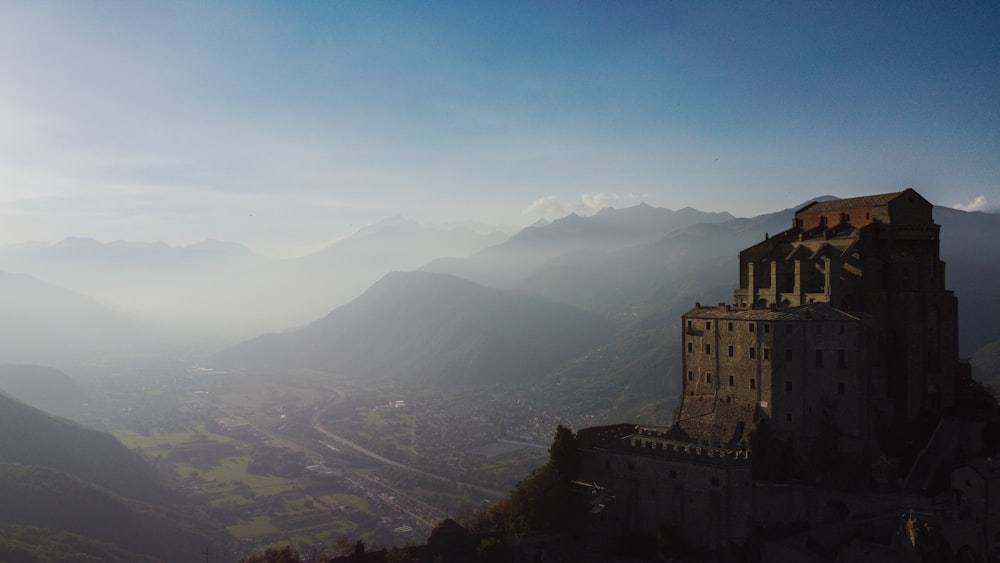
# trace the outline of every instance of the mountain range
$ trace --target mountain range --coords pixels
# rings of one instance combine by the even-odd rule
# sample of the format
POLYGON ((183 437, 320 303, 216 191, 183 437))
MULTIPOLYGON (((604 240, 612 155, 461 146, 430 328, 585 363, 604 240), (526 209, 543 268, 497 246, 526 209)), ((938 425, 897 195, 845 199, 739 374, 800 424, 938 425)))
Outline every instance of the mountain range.
MULTIPOLYGON (((680 357, 676 350, 679 315, 697 302, 729 301, 738 282, 737 257, 740 250, 790 226, 795 208, 744 219, 683 209, 681 213, 639 206, 586 217, 570 216, 545 226, 528 228, 503 243, 463 259, 434 260, 417 272, 390 274, 357 299, 300 330, 264 336, 214 356, 211 361, 231 366, 254 367, 296 365, 347 375, 377 376, 401 385, 453 384, 457 381, 485 384, 527 383, 542 387, 572 384, 575 393, 560 395, 586 412, 619 409, 617 416, 653 422, 667 420, 677 395, 680 357), (564 353, 546 355, 544 361, 531 345, 554 351, 558 339, 565 339, 564 353), (530 306, 514 305, 524 299, 532 299, 530 306), (566 332, 566 325, 588 329, 566 332)), ((994 322, 1000 306, 989 294, 999 261, 1000 216, 935 208, 935 217, 942 226, 942 255, 949 265, 947 285, 959 296, 963 350, 967 353, 1000 339, 1000 328, 994 322)))
MULTIPOLYGON (((210 319, 232 315, 231 322, 242 327, 230 336, 267 334, 216 354, 210 361, 242 367, 292 365, 368 377, 445 383, 550 382, 571 376, 612 391, 618 405, 638 405, 624 392, 636 378, 660 381, 643 370, 659 369, 662 375, 677 369, 679 359, 664 342, 674 341, 678 316, 696 302, 729 301, 736 283, 738 251, 790 226, 794 208, 749 218, 685 209, 675 211, 642 205, 622 209, 607 209, 591 217, 573 215, 525 229, 513 236, 478 234, 466 228, 435 229, 397 218, 367 228, 316 253, 293 260, 263 262, 240 246, 218 242, 179 250, 152 244, 153 263, 183 262, 186 273, 203 268, 220 275, 187 304, 210 319), (222 266, 215 268, 205 255, 215 255, 222 266), (600 362, 614 356, 613 368, 600 362)), ((13 344, 0 350, 0 361, 54 364, 50 356, 79 358, 101 353, 142 350, 162 336, 152 329, 152 318, 141 318, 25 275, 0 274, 0 337, 13 344)), ((972 357, 978 374, 993 363, 975 351, 1000 340, 1000 305, 992 294, 1000 268, 1000 215, 937 208, 934 217, 942 226, 941 253, 948 266, 947 285, 959 295, 961 354, 972 357)), ((103 264, 152 249, 143 245, 70 240, 35 256, 37 264, 61 256, 99 255, 103 264)), ((185 309, 164 296, 164 306, 185 309)))

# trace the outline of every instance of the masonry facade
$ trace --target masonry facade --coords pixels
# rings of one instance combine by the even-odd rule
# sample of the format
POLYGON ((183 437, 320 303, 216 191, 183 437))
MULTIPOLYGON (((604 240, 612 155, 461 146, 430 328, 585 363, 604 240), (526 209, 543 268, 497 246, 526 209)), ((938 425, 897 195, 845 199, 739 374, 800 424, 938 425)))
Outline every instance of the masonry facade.
POLYGON ((867 411, 871 398, 871 371, 867 344, 870 320, 842 312, 823 302, 783 309, 740 309, 725 305, 696 308, 684 315, 684 393, 680 414, 675 424, 684 439, 718 447, 749 448, 748 437, 753 427, 762 420, 768 420, 774 433, 800 450, 817 438, 827 425, 835 425, 846 446, 859 450, 871 431, 867 411))
POLYGON ((957 378, 969 369, 958 361, 957 299, 945 286, 945 264, 939 257, 939 226, 933 222, 932 205, 911 189, 888 194, 812 203, 796 211, 790 228, 739 252, 739 287, 734 290, 734 303, 695 307, 682 316, 683 396, 673 424, 660 427, 625 425, 582 429, 578 434, 583 479, 612 491, 617 500, 608 507, 608 516, 627 530, 655 533, 669 527, 680 531, 688 545, 713 549, 742 544, 752 526, 756 504, 751 468, 751 439, 764 426, 799 457, 827 432, 834 432, 838 450, 860 452, 877 443, 880 429, 905 427, 925 414, 939 416, 955 410, 957 378))
POLYGON ((932 221, 932 205, 911 189, 900 192, 808 204, 796 212, 791 227, 740 252, 740 287, 734 291, 734 304, 694 308, 683 316, 684 392, 677 425, 687 439, 708 444, 735 446, 744 442, 751 427, 765 419, 777 434, 804 446, 832 422, 853 447, 860 447, 878 426, 911 422, 923 412, 939 415, 953 405, 958 360, 957 299, 945 286, 945 264, 939 257, 939 226, 932 221))

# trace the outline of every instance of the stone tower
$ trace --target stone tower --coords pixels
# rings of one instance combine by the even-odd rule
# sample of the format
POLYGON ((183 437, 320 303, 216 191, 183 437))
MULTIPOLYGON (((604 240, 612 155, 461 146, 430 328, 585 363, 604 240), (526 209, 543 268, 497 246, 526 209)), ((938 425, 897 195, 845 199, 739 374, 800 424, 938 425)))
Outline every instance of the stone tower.
POLYGON ((836 420, 839 428, 864 439, 872 422, 903 423, 914 420, 923 410, 938 414, 954 404, 955 377, 958 368, 957 299, 945 286, 945 264, 939 259, 939 226, 933 222, 932 205, 911 188, 900 192, 812 203, 796 211, 791 227, 740 252, 740 282, 732 305, 696 308, 684 315, 684 393, 677 425, 694 440, 729 444, 742 439, 751 424, 764 417, 788 435, 808 438, 816 434, 826 419, 836 420))

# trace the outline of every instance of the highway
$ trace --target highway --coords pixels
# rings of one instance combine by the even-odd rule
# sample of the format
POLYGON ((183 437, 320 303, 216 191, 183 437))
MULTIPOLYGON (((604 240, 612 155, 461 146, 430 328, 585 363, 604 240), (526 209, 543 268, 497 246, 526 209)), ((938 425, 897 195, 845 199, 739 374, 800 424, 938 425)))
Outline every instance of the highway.
POLYGON ((322 426, 319 421, 322 414, 329 408, 340 401, 336 400, 328 404, 314 413, 311 420, 312 427, 317 431, 338 444, 352 449, 370 458, 385 464, 403 469, 425 477, 472 489, 497 498, 504 496, 505 492, 492 489, 473 484, 460 481, 434 474, 387 458, 363 447, 345 438, 331 432, 322 426))

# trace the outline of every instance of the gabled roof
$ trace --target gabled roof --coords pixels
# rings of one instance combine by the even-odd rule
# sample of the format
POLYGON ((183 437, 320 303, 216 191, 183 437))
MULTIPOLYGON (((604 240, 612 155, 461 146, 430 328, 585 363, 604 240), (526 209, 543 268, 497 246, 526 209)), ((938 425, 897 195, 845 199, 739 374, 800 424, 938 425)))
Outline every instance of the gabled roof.
POLYGON ((908 189, 899 192, 871 195, 858 197, 817 202, 810 203, 796 211, 796 215, 805 212, 813 213, 816 212, 826 212, 865 207, 873 207, 886 205, 897 198, 908 192, 912 192, 916 194, 915 190, 908 189))

